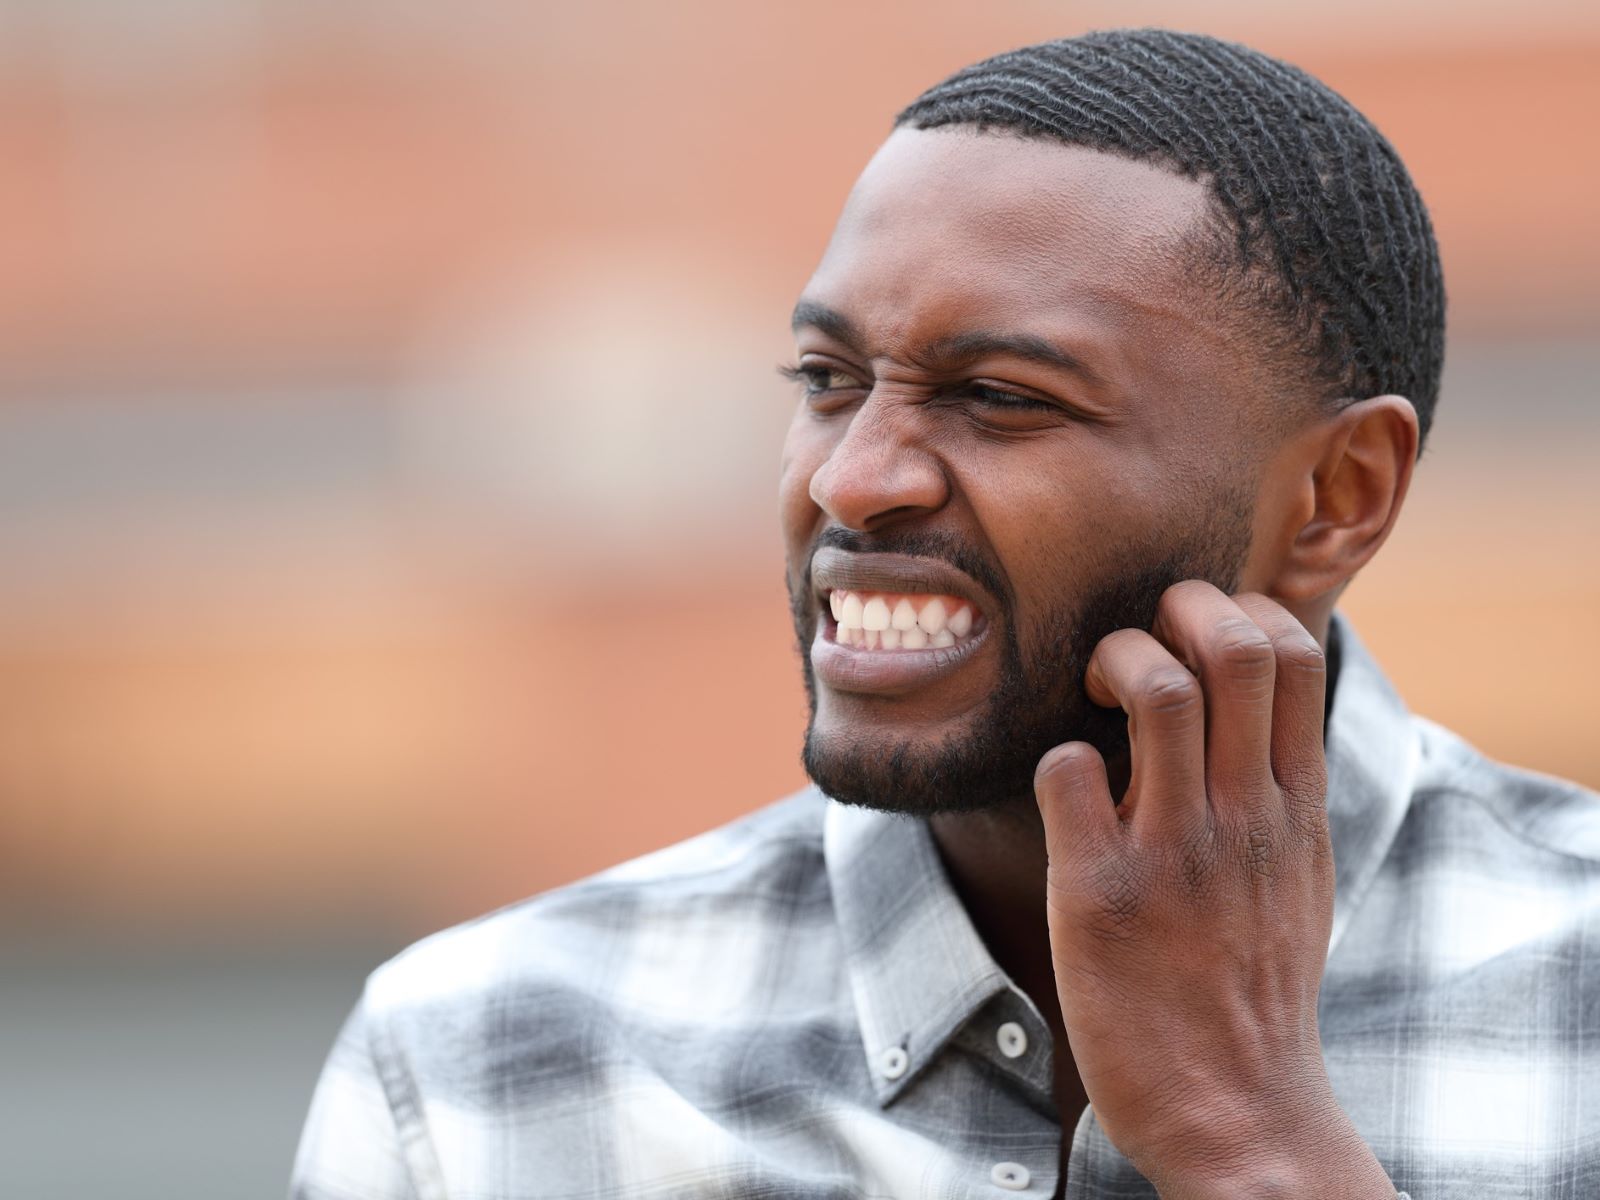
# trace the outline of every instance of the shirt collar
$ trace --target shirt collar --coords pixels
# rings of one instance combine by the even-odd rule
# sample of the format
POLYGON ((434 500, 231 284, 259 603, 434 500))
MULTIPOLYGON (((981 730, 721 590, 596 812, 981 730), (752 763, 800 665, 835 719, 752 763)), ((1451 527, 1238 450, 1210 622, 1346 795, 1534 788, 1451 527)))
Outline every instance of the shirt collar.
MULTIPOLYGON (((898 1096, 988 1002, 1007 992, 1000 1005, 1032 1014, 1034 1028, 1044 1027, 1032 1005, 994 962, 947 879, 927 824, 920 819, 829 802, 824 819, 824 853, 870 1077, 881 1105, 898 1096), (903 1065, 888 1057, 897 1049, 906 1056, 903 1065), (886 1060, 902 1068, 885 1071, 886 1060)), ((1405 707, 1347 622, 1336 613, 1330 639, 1339 670, 1327 732, 1328 809, 1337 873, 1332 945, 1337 944, 1356 904, 1373 880, 1406 811, 1418 766, 1420 745, 1405 707)), ((1048 1078, 1029 1081, 1049 1090, 1048 1078)))
POLYGON ((1345 618, 1335 613, 1330 634, 1330 650, 1337 656, 1338 672, 1327 725, 1326 758, 1328 777, 1327 805, 1336 869, 1336 893, 1330 952, 1338 944, 1360 900, 1374 880, 1410 804, 1421 762, 1421 741, 1407 708, 1345 618))
POLYGON ((824 821, 824 853, 869 1071, 880 1104, 888 1104, 933 1060, 951 1037, 991 998, 1012 986, 994 962, 949 883, 925 821, 829 801, 824 821), (884 1068, 896 1048, 906 1056, 899 1070, 884 1068))

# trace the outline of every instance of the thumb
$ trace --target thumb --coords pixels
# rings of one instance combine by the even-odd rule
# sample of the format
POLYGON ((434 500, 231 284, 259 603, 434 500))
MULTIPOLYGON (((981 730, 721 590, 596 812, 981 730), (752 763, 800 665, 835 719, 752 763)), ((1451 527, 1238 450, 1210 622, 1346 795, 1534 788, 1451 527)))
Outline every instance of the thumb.
POLYGON ((1119 819, 1110 792, 1104 760, 1094 747, 1084 741, 1060 744, 1044 754, 1035 771, 1034 788, 1045 830, 1047 851, 1052 864, 1062 864, 1072 856, 1100 842, 1114 831, 1119 819))

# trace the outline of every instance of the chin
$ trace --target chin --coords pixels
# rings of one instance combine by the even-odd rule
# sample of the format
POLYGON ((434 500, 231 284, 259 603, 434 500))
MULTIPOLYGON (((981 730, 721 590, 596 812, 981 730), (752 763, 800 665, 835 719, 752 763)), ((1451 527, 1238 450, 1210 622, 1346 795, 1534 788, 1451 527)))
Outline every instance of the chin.
POLYGON ((818 719, 808 728, 802 757, 807 774, 824 793, 842 803, 917 816, 990 810, 1022 802, 1032 803, 1032 772, 1042 752, 1000 750, 982 728, 970 724, 938 734, 922 726, 909 728, 898 722, 869 729, 869 722, 853 721, 849 729, 838 729, 835 722, 818 719))
POLYGON ((932 750, 968 741, 980 732, 987 717, 987 695, 980 695, 975 702, 952 704, 930 696, 879 697, 821 689, 818 695, 808 734, 827 739, 828 744, 869 754, 880 752, 885 744, 919 744, 932 750))
POLYGON ((1077 739, 1095 746, 1109 762, 1127 751, 1126 721, 1120 711, 1097 708, 1078 690, 1057 680, 1054 688, 1030 687, 1018 672, 1003 672, 998 686, 973 707, 929 712, 933 698, 870 699, 817 688, 802 757, 808 777, 826 794, 842 803, 921 816, 989 811, 1034 803, 1033 778, 1038 762, 1053 746, 1077 739))

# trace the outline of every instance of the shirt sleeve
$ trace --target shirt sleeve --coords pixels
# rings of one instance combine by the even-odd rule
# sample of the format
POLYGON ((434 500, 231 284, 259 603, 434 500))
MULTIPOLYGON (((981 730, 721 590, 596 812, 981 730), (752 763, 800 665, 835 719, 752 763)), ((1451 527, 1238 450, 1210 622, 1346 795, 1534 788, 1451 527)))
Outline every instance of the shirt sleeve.
POLYGON ((342 1029, 317 1083, 295 1161, 290 1186, 290 1200, 423 1200, 406 1161, 398 1122, 370 1034, 370 1022, 364 1003, 356 1008, 342 1029))

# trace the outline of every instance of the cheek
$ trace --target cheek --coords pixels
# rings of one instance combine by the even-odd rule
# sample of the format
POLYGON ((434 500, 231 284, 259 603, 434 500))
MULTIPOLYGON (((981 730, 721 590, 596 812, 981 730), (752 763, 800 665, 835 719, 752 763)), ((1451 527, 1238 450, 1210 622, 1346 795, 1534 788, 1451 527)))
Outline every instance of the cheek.
POLYGON ((1119 556, 1156 536, 1169 521, 1161 473, 1152 473, 1145 464, 1093 446, 1064 446, 1057 442, 1024 459, 1014 451, 982 462, 968 455, 964 487, 980 527, 984 530, 1010 578, 1020 608, 1035 608, 1035 597, 1054 605, 1079 593, 1113 565, 1119 556))

